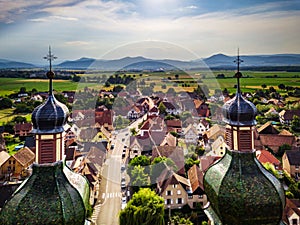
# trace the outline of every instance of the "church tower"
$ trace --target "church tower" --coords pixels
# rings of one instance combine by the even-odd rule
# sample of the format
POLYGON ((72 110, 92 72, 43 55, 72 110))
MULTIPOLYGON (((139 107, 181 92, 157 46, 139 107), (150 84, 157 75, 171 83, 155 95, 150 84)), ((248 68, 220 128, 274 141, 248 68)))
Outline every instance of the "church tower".
POLYGON ((67 125, 67 120, 69 113, 68 108, 54 97, 53 90, 53 86, 52 81, 55 75, 52 69, 52 60, 57 59, 51 52, 51 48, 49 45, 49 51, 48 55, 44 58, 49 61, 50 66, 50 70, 46 73, 49 80, 49 95, 46 101, 42 104, 34 109, 32 116, 33 129, 32 133, 35 134, 36 146, 36 161, 38 164, 51 163, 62 160, 65 153, 64 146, 65 129, 67 125))
POLYGON ((237 71, 235 75, 237 79, 237 89, 235 97, 231 100, 225 103, 222 109, 225 123, 226 123, 226 142, 230 149, 226 149, 226 154, 218 161, 207 169, 204 178, 204 188, 209 201, 209 205, 205 210, 208 217, 213 220, 215 225, 277 225, 281 224, 282 213, 285 205, 285 198, 284 191, 280 182, 271 173, 266 170, 256 158, 254 146, 253 130, 256 123, 255 118, 257 111, 255 105, 243 98, 240 88, 240 79, 243 75, 239 70, 240 63, 242 62, 238 54, 237 61, 237 71))

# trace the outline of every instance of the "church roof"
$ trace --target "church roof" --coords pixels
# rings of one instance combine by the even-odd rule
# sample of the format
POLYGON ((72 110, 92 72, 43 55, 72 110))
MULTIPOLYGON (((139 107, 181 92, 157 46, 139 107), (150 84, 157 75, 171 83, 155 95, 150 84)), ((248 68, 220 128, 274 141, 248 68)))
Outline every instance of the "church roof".
POLYGON ((255 157, 255 153, 251 152, 247 152, 231 151, 229 149, 223 158, 207 170, 204 179, 204 187, 212 208, 222 221, 223 224, 246 224, 251 225, 258 224, 262 225, 271 224, 279 224, 280 221, 285 200, 284 192, 279 181, 273 176, 271 177, 255 157))
POLYGON ((69 182, 63 172, 63 163, 60 161, 52 164, 42 164, 44 165, 33 164, 33 173, 20 187, 6 203, 0 213, 0 219, 3 224, 45 224, 43 225, 52 224, 84 224, 85 220, 85 207, 82 199, 79 193, 69 182))

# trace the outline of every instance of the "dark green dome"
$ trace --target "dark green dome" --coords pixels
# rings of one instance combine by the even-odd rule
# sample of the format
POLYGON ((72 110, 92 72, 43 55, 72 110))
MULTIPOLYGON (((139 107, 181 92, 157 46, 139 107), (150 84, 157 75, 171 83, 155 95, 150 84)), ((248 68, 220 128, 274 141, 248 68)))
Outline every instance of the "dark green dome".
POLYGON ((285 196, 280 182, 262 166, 255 156, 255 152, 244 152, 227 150, 225 156, 207 170, 204 177, 204 188, 213 210, 220 220, 223 225, 279 225, 282 216, 282 212, 285 204, 285 196))
POLYGON ((62 161, 51 164, 33 164, 33 173, 19 188, 13 195, 0 212, 0 218, 1 224, 10 225, 20 224, 33 225, 80 225, 85 223, 85 207, 82 199, 78 191, 71 185, 63 172, 63 165, 62 161))

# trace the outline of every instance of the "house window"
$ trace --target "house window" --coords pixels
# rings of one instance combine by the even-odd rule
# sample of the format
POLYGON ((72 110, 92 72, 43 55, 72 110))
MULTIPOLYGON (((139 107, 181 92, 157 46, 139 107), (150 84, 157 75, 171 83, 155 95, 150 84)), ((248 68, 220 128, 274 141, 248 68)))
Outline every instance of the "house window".
POLYGON ((166 191, 166 195, 169 196, 173 195, 172 194, 172 192, 173 191, 170 190, 166 191))
POLYGON ((178 198, 177 200, 177 204, 182 204, 183 203, 182 198, 178 198))
POLYGON ((177 188, 177 184, 173 184, 173 188, 177 188))
POLYGON ((297 164, 295 167, 296 170, 299 170, 299 166, 297 164))
POLYGON ((167 205, 171 205, 172 203, 172 199, 167 199, 166 201, 167 205))
POLYGON ((292 225, 297 225, 298 224, 297 221, 298 223, 297 219, 292 219, 292 225))
POLYGON ((181 190, 177 190, 177 195, 181 195, 181 190))
POLYGON ((188 195, 189 200, 190 199, 193 199, 193 195, 188 195))
POLYGON ((203 198, 203 195, 198 195, 198 198, 201 199, 203 198))

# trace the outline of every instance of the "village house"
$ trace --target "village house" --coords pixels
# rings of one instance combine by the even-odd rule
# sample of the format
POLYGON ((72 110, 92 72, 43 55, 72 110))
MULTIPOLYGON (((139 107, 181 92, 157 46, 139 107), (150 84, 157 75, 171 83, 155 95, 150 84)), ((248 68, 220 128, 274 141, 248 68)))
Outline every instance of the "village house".
POLYGON ((17 125, 16 123, 14 127, 15 135, 16 136, 22 137, 24 136, 28 136, 30 133, 32 129, 32 124, 30 123, 17 123, 17 125))
POLYGON ((287 152, 286 150, 282 158, 282 164, 284 171, 286 171, 289 175, 297 180, 300 178, 300 151, 298 150, 288 150, 287 152))
POLYGON ((294 116, 296 116, 300 117, 300 109, 296 110, 283 110, 279 113, 279 117, 280 121, 283 125, 289 125, 293 119, 294 116))
POLYGON ((209 104, 205 103, 205 102, 198 99, 194 99, 194 102, 195 108, 197 112, 199 117, 204 118, 206 118, 210 116, 210 113, 209 104))
POLYGON ((197 205, 201 204, 200 205, 201 208, 205 205, 207 204, 207 196, 205 195, 203 183, 203 178, 204 174, 203 173, 197 165, 193 165, 188 171, 188 178, 190 182, 191 188, 191 194, 188 195, 188 203, 191 208, 197 208, 197 205))
POLYGON ((209 145, 215 141, 219 136, 223 136, 225 139, 225 127, 218 124, 214 124, 208 131, 204 132, 203 137, 203 139, 206 145, 209 145))
POLYGON ((148 116, 148 118, 155 117, 159 116, 159 108, 158 110, 157 106, 153 106, 152 109, 151 107, 147 114, 148 116))
POLYGON ((259 161, 263 164, 268 163, 272 164, 276 170, 282 170, 282 166, 280 161, 272 154, 269 151, 265 150, 257 150, 256 152, 256 156, 259 161))
POLYGON ((158 195, 164 198, 165 202, 165 209, 179 209, 181 208, 188 203, 188 194, 192 194, 191 193, 190 183, 188 179, 173 172, 174 171, 165 170, 157 180, 158 180, 157 185, 157 191, 158 195))
POLYGON ((143 116, 145 112, 143 107, 141 106, 133 105, 130 110, 129 110, 127 114, 127 118, 131 120, 135 120, 143 116))
POLYGON ((283 130, 280 132, 273 126, 271 122, 268 122, 256 130, 258 131, 255 133, 255 137, 254 144, 256 150, 263 150, 267 148, 271 149, 272 150, 276 153, 278 151, 279 147, 285 144, 292 146, 296 145, 296 140, 294 135, 289 132, 285 130, 283 130))
POLYGON ((87 178, 89 182, 91 191, 90 189, 91 196, 90 194, 91 200, 89 201, 93 204, 95 203, 95 199, 97 199, 99 194, 100 176, 102 167, 104 162, 106 158, 106 149, 102 148, 98 148, 94 146, 93 145, 90 149, 90 150, 86 156, 84 158, 81 164, 80 169, 78 172, 87 178))
POLYGON ((183 133, 184 137, 184 140, 186 144, 192 144, 196 145, 198 143, 199 137, 198 133, 195 127, 191 124, 186 128, 185 128, 183 133))
POLYGON ((177 146, 177 138, 170 133, 167 133, 165 137, 160 145, 161 146, 177 146))
POLYGON ((0 176, 5 178, 9 180, 13 178, 17 179, 17 180, 28 176, 29 174, 28 170, 29 166, 33 163, 35 159, 35 155, 29 148, 25 147, 21 149, 17 152, 17 153, 11 156, 8 153, 4 151, 0 152, 0 176))
POLYGON ((165 131, 152 131, 149 133, 144 133, 144 135, 142 137, 141 135, 133 136, 130 137, 129 154, 129 158, 131 159, 137 156, 144 155, 151 155, 153 146, 158 146, 161 144, 165 137, 166 133, 165 131))
POLYGON ((213 154, 211 155, 222 157, 226 152, 226 148, 228 148, 228 147, 223 136, 219 136, 211 145, 211 151, 207 154, 213 154))
POLYGON ((205 132, 209 130, 210 129, 210 125, 208 121, 205 119, 201 119, 199 123, 195 125, 197 131, 200 137, 202 137, 204 133, 205 132))
POLYGON ((299 200, 293 200, 286 198, 286 203, 285 208, 283 214, 283 220, 286 224, 293 225, 299 225, 300 223, 300 207, 299 200))
POLYGON ((165 99, 166 100, 164 100, 160 103, 163 104, 165 106, 166 110, 167 113, 173 115, 177 115, 181 113, 181 111, 179 107, 173 103, 170 102, 165 99))
POLYGON ((97 108, 95 112, 95 123, 99 123, 99 125, 104 127, 105 128, 109 131, 112 131, 113 129, 113 111, 105 108, 97 108))
POLYGON ((167 120, 166 123, 167 128, 167 132, 171 132, 172 131, 180 134, 182 131, 182 123, 180 119, 173 119, 171 120, 167 120))

